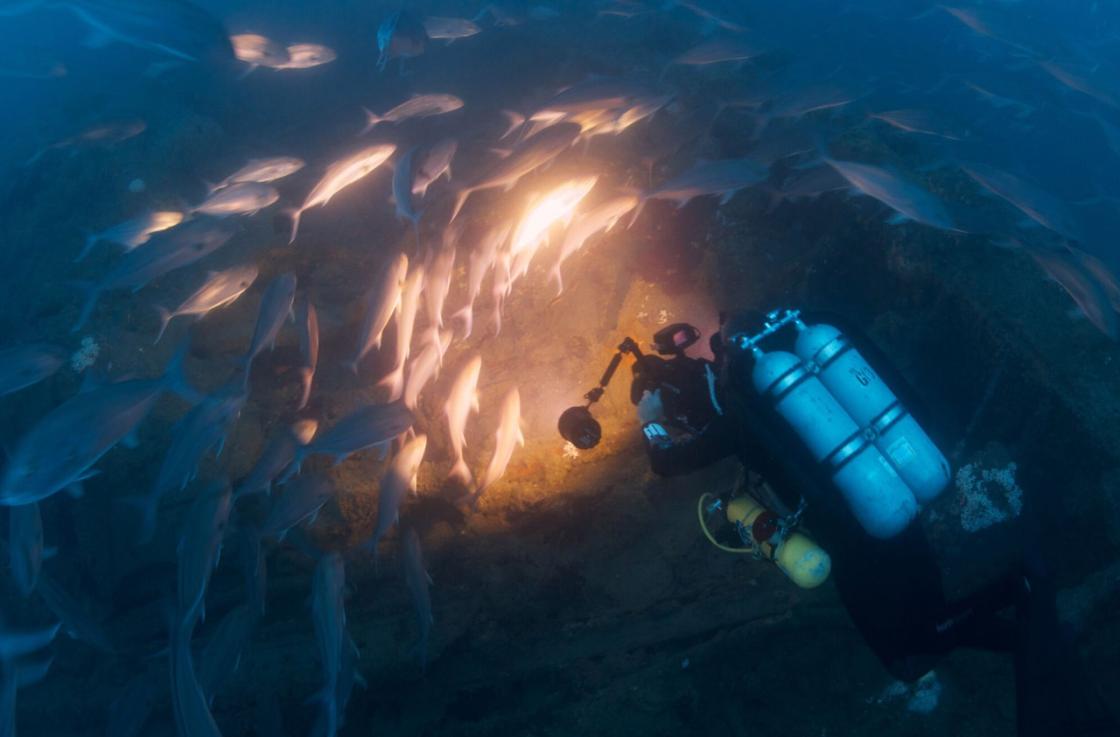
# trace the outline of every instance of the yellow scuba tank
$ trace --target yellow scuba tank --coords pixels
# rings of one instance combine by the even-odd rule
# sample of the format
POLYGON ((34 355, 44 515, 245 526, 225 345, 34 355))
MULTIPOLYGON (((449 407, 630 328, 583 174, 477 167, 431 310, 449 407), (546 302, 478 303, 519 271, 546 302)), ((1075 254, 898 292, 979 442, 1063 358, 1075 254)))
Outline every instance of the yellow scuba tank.
POLYGON ((736 529, 744 543, 743 548, 734 548, 720 544, 711 536, 704 519, 705 501, 713 496, 705 493, 700 499, 698 507, 699 522, 706 537, 717 547, 728 552, 741 553, 752 553, 757 557, 771 560, 799 587, 809 589, 817 587, 827 579, 831 569, 831 562, 829 554, 802 532, 787 531, 783 539, 780 517, 760 504, 749 495, 736 496, 726 504, 725 514, 727 519, 736 529))

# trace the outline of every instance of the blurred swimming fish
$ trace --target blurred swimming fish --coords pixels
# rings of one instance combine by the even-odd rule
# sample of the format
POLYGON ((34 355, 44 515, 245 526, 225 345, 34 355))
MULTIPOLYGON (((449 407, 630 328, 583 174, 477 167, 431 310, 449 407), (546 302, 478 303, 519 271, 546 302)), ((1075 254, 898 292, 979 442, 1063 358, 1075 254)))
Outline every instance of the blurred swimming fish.
POLYGON ((246 605, 239 605, 228 612, 221 620, 201 650, 196 668, 199 685, 208 702, 212 704, 215 695, 238 669, 244 652, 248 645, 258 620, 257 615, 246 605))
POLYGON ((0 661, 12 661, 19 657, 33 653, 46 647, 53 641, 60 628, 60 623, 52 626, 35 630, 16 630, 5 627, 0 628, 0 661))
POLYGON ((46 5, 68 9, 91 29, 85 44, 93 49, 115 42, 168 54, 184 61, 194 62, 209 59, 219 61, 234 58, 229 36, 219 21, 198 6, 186 0, 50 0, 46 5))
POLYGON ((210 218, 200 218, 184 225, 157 235, 145 248, 130 251, 114 262, 112 267, 97 284, 82 286, 88 295, 72 332, 77 332, 88 320, 101 295, 110 290, 128 288, 136 292, 155 279, 177 269, 192 264, 226 244, 235 235, 232 227, 210 218))
POLYGON ((857 191, 879 201, 895 212, 888 222, 895 224, 911 221, 945 230, 957 231, 948 212, 940 201, 924 189, 904 179, 898 174, 883 168, 855 162, 837 160, 825 157, 821 160, 836 170, 857 191))
POLYGON ((452 336, 451 331, 445 330, 427 334, 428 338, 425 342, 423 348, 409 363, 402 399, 406 407, 412 410, 416 409, 420 395, 427 384, 438 376, 442 358, 450 344, 452 336))
POLYGON ((425 268, 423 264, 414 264, 402 287, 399 308, 396 312, 396 333, 394 341, 394 364, 390 372, 378 382, 378 386, 387 388, 389 392, 389 402, 395 402, 401 398, 404 386, 404 370, 407 360, 411 353, 411 346, 420 300, 425 284, 425 268))
POLYGON ((291 529, 305 522, 313 523, 322 507, 335 495, 335 489, 329 478, 319 474, 300 475, 284 484, 273 496, 272 505, 257 531, 260 538, 274 538, 282 541, 291 529))
POLYGON ((714 25, 732 32, 742 32, 746 30, 744 26, 726 17, 728 8, 716 9, 708 7, 709 3, 701 0, 668 0, 663 7, 679 6, 688 10, 697 16, 714 25))
POLYGON ((741 158, 698 163, 690 169, 642 195, 631 222, 640 215, 645 202, 652 199, 673 201, 679 209, 697 196, 720 195, 720 205, 727 203, 739 190, 764 182, 768 176, 768 169, 749 158, 741 158))
POLYGON ((246 33, 231 36, 230 41, 235 58, 250 65, 250 71, 259 66, 275 67, 285 64, 289 61, 289 54, 286 46, 274 40, 259 34, 246 33))
POLYGON ((420 434, 410 440, 403 446, 382 478, 379 487, 377 519, 370 540, 363 546, 377 555, 378 545, 385 535, 399 520, 399 509, 408 491, 416 491, 418 470, 423 461, 427 445, 427 435, 420 434))
POLYGON ((427 16, 422 20, 425 30, 429 39, 438 40, 446 40, 450 43, 456 40, 469 37, 480 33, 482 29, 472 21, 464 18, 435 16, 427 16))
POLYGON ((623 194, 611 198, 589 211, 577 216, 566 232, 555 263, 549 274, 549 279, 556 282, 558 295, 563 292, 563 285, 561 268, 565 260, 581 249, 588 239, 601 232, 610 230, 624 216, 638 206, 640 200, 638 196, 633 194, 623 194))
POLYGON ((475 494, 476 499, 504 475, 516 447, 526 445, 522 429, 520 393, 515 386, 506 395, 502 404, 494 452, 491 461, 475 494))
POLYGON ((31 166, 41 159, 45 154, 51 151, 68 149, 75 150, 86 147, 110 147, 139 135, 147 129, 147 125, 145 121, 137 119, 100 123, 88 128, 73 136, 54 142, 41 149, 26 162, 24 166, 31 166))
POLYGON ((448 423, 451 443, 455 458, 455 462, 449 476, 469 486, 472 476, 463 455, 466 444, 465 430, 470 414, 479 412, 479 400, 477 388, 482 363, 481 356, 476 353, 461 368, 455 380, 444 408, 448 423))
POLYGON ((297 283, 296 276, 290 272, 275 277, 266 288, 261 300, 258 316, 250 346, 245 356, 240 359, 240 365, 245 369, 245 381, 248 381, 249 370, 253 361, 266 347, 270 348, 274 346, 277 337, 285 321, 291 316, 297 283))
POLYGON ((487 273, 493 268, 498 251, 507 240, 512 227, 507 221, 491 227, 477 242, 469 257, 467 304, 453 315, 453 319, 461 319, 464 324, 464 339, 469 338, 473 329, 473 311, 476 300, 481 291, 483 281, 487 273))
POLYGON ((1065 290, 1092 324, 1104 334, 1113 340, 1120 340, 1120 315, 1113 304, 1105 287, 1073 254, 1069 249, 1045 249, 1032 247, 1027 250, 1031 256, 1047 274, 1065 290))
POLYGON ((160 327, 154 342, 158 343, 172 320, 180 316, 187 316, 200 319, 211 312, 235 301, 252 285, 258 276, 259 270, 255 263, 231 268, 220 272, 210 272, 201 286, 196 291, 173 310, 169 311, 160 306, 156 306, 160 319, 160 327))
POLYGON ((343 365, 357 375, 359 363, 370 350, 380 348, 384 331, 400 305, 402 291, 408 272, 409 258, 404 254, 399 254, 396 258, 385 265, 376 284, 365 296, 366 311, 359 337, 357 350, 353 359, 345 361, 343 365))
POLYGON ((729 37, 706 41, 694 47, 674 58, 672 64, 695 66, 703 66, 734 61, 741 62, 757 57, 764 52, 761 48, 740 37, 729 37))
POLYGON ((513 259, 511 278, 515 280, 526 274, 530 263, 539 247, 546 241, 553 226, 559 224, 567 225, 571 220, 575 210, 599 180, 596 175, 581 177, 564 182, 532 200, 514 230, 509 246, 510 254, 513 259))
POLYGON ((153 234, 175 227, 183 221, 184 213, 176 211, 152 211, 99 232, 88 235, 82 250, 75 259, 76 263, 82 261, 99 241, 107 241, 124 247, 127 252, 147 243, 153 234))
POLYGON ((221 732, 214 720, 209 708, 207 699, 198 681, 191 648, 191 639, 195 622, 185 624, 172 624, 170 641, 169 662, 171 677, 171 702, 177 733, 183 737, 221 737, 221 732))
POLYGON ((193 628, 198 619, 205 619, 205 596, 213 570, 220 560, 224 536, 232 505, 230 488, 227 481, 213 481, 202 486, 188 511, 179 535, 177 550, 178 562, 176 627, 193 628))
POLYGON ((295 315, 297 327, 299 331, 299 343, 302 362, 298 370, 301 383, 301 393, 297 411, 304 409, 309 401, 313 382, 316 371, 319 354, 320 331, 317 311, 308 295, 304 294, 296 303, 295 315))
POLYGON ((551 127, 523 141, 506 157, 501 160, 469 184, 459 189, 450 220, 454 220, 472 193, 479 191, 499 187, 507 191, 517 184, 520 179, 553 160, 577 141, 582 130, 578 124, 565 122, 551 127))
POLYGON ((245 165, 216 184, 209 187, 211 193, 236 184, 249 183, 267 183, 287 177, 301 170, 305 166, 305 162, 301 159, 293 157, 272 157, 261 159, 251 159, 245 165))
POLYGON ((428 38, 424 25, 416 15, 407 10, 398 10, 388 15, 378 28, 377 39, 379 53, 378 70, 383 71, 391 60, 413 58, 422 54, 426 49, 428 38))
MULTIPOLYGON (((360 656, 356 645, 350 635, 345 635, 342 648, 341 669, 339 675, 334 700, 336 707, 335 712, 337 716, 337 727, 340 728, 345 725, 345 711, 350 700, 354 685, 359 685, 364 689, 368 685, 357 669, 360 656)), ((312 729, 311 737, 326 737, 329 725, 329 716, 321 711, 312 729)), ((267 732, 271 735, 276 733, 267 732)))
POLYGON ((450 290, 456 257, 456 248, 453 241, 444 245, 439 251, 433 252, 429 255, 423 292, 425 310, 431 332, 434 333, 444 326, 443 311, 445 302, 450 290))
POLYGON ((408 430, 414 422, 414 414, 400 401, 386 404, 367 405, 351 412, 327 430, 321 432, 310 444, 298 448, 295 459, 286 476, 290 477, 293 473, 298 471, 304 458, 315 453, 333 456, 336 465, 352 454, 374 447, 385 448, 390 441, 408 430))
POLYGON ((425 196, 429 187, 443 175, 447 176, 448 181, 452 179, 451 164, 457 151, 458 143, 455 138, 444 138, 426 149, 421 157, 415 171, 411 190, 414 195, 425 196))
POLYGON ((947 121, 940 118, 929 111, 917 109, 899 109, 870 114, 869 118, 881 121, 899 130, 907 132, 933 136, 955 141, 964 140, 968 135, 967 130, 962 130, 947 121))
POLYGON ((299 43, 287 46, 288 61, 273 68, 282 70, 287 69, 308 69, 324 65, 333 62, 337 57, 337 53, 331 48, 323 45, 310 43, 299 43))
POLYGON ((109 717, 106 729, 106 737, 139 737, 155 706, 156 699, 161 686, 166 690, 166 684, 162 678, 156 680, 151 673, 142 671, 131 680, 118 697, 114 701, 109 710, 109 717))
POLYGON ((397 218, 410 221, 412 223, 416 238, 416 248, 419 249, 420 245, 419 220, 422 214, 414 208, 412 201, 413 156, 416 151, 415 147, 406 152, 395 164, 394 175, 392 184, 393 200, 395 205, 397 218))
POLYGON ((315 186, 300 207, 294 210, 287 211, 292 220, 292 231, 289 243, 294 243, 297 235, 302 214, 309 208, 326 205, 339 192, 370 174, 388 159, 396 149, 395 144, 377 144, 365 148, 329 166, 325 174, 315 186))
POLYGON ((402 564, 405 580, 411 596, 418 623, 419 636, 413 652, 419 661, 421 672, 426 669, 428 649, 431 628, 434 622, 429 586, 433 583, 425 567, 418 533, 410 526, 401 537, 402 551, 402 564))
POLYGON ((191 209, 191 213, 222 217, 233 215, 253 215, 275 203, 279 198, 279 193, 275 188, 267 184, 255 182, 239 182, 214 191, 202 202, 191 209))
POLYGON ((9 566, 17 589, 23 597, 28 597, 36 587, 45 554, 42 522, 38 502, 25 505, 13 506, 9 511, 9 566))
POLYGON ((10 394, 49 378, 66 362, 68 356, 65 350, 60 347, 43 343, 16 345, 0 348, 0 396, 10 394))
POLYGON ((382 115, 378 115, 367 109, 363 109, 368 120, 361 134, 367 133, 381 123, 397 124, 406 120, 446 114, 461 109, 465 104, 459 97, 449 94, 416 94, 408 100, 391 109, 382 115))
POLYGON ((1072 214, 1062 202, 1037 186, 1009 173, 981 163, 972 162, 961 165, 962 170, 989 192, 1004 200, 1026 215, 1029 220, 1071 240, 1082 240, 1081 229, 1072 214))
POLYGON ((77 492, 82 482, 96 473, 93 467, 105 453, 134 432, 163 393, 170 391, 192 399, 198 395, 187 383, 182 371, 185 346, 177 352, 161 378, 123 381, 83 391, 50 411, 22 436, 12 452, 0 478, 0 505, 17 506, 39 501, 65 489, 77 492))
POLYGON ((325 737, 335 737, 340 720, 339 707, 337 700, 339 679, 342 668, 343 650, 346 644, 346 618, 344 602, 345 570, 342 558, 336 552, 321 557, 313 575, 311 606, 314 626, 324 678, 322 689, 311 699, 321 706, 325 719, 325 737))
POLYGON ((148 543, 154 534, 160 502, 169 493, 182 490, 197 476, 201 462, 208 452, 216 446, 216 455, 221 454, 227 434, 248 399, 241 381, 234 380, 200 402, 183 416, 172 428, 171 441, 151 491, 147 495, 130 501, 142 512, 140 543, 148 543))
POLYGON ((296 454, 297 449, 310 443, 318 430, 318 421, 311 419, 305 419, 280 429, 268 443, 254 466, 238 486, 234 495, 235 499, 247 495, 263 491, 271 495, 273 481, 290 465, 296 454))
POLYGON ((80 641, 106 654, 113 654, 116 649, 102 626, 92 618, 85 603, 80 603, 62 587, 45 570, 40 573, 35 591, 45 605, 59 620, 63 632, 73 639, 80 641))
POLYGON ((1068 66, 1052 60, 1038 62, 1038 66, 1056 80, 1069 89, 1091 98, 1104 105, 1115 109, 1120 107, 1120 100, 1105 86, 1101 86, 1095 81, 1068 66))

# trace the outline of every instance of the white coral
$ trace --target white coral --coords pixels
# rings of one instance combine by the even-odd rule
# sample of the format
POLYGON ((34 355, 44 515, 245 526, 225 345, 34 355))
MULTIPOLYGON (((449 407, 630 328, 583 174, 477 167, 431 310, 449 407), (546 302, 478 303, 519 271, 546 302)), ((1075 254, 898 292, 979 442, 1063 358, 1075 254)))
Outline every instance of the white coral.
POLYGON ((79 349, 73 353, 70 359, 70 365, 73 371, 80 373, 95 363, 98 357, 100 350, 100 346, 92 336, 87 336, 82 339, 79 349))

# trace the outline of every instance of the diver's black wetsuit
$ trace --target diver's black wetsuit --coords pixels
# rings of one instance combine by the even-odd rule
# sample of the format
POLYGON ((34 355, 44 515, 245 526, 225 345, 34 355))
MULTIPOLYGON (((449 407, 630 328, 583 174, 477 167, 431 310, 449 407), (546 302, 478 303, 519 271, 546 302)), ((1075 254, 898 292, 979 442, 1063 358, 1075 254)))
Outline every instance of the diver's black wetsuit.
MULTIPOLYGON (((1048 692, 1061 676, 1047 671, 1061 645, 1052 643, 1057 633, 1053 591, 1044 581, 1032 591, 1022 570, 1010 571, 1006 577, 966 600, 953 602, 946 600, 936 558, 917 519, 899 535, 884 541, 867 535, 820 467, 769 403, 750 387, 750 356, 737 356, 723 361, 721 402, 723 414, 714 414, 700 432, 674 432, 670 439, 646 438, 652 470, 659 475, 669 476, 687 473, 734 455, 763 478, 790 510, 797 507, 802 495, 808 503, 803 520, 808 531, 831 555, 833 581, 857 629, 891 674, 902 681, 914 681, 930 670, 939 659, 958 646, 1016 653, 1020 735, 1116 735, 1111 720, 1080 728, 1059 695, 1048 692), (1011 606, 1016 606, 1017 621, 996 615, 1011 606), (1039 622, 1053 620, 1054 628, 1039 628, 1039 622), (1036 647, 1023 649, 1026 636, 1036 647)), ((806 315, 805 322, 833 324, 842 330, 912 412, 920 406, 903 379, 894 373, 875 347, 837 316, 806 315)))

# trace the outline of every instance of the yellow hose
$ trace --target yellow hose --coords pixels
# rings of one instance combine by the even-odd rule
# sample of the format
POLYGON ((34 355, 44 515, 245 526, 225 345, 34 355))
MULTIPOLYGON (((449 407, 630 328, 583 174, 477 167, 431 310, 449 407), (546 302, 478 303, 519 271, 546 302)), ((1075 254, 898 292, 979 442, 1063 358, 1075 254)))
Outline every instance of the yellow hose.
POLYGON ((735 554, 748 554, 753 553, 753 548, 749 547, 743 547, 735 548, 721 544, 713 537, 708 528, 705 521, 705 506, 706 500, 714 497, 709 492, 701 495, 698 502, 697 511, 699 525, 704 535, 711 544, 722 551, 735 554))

